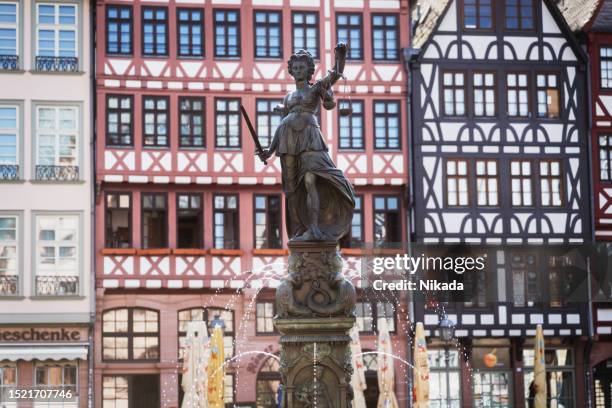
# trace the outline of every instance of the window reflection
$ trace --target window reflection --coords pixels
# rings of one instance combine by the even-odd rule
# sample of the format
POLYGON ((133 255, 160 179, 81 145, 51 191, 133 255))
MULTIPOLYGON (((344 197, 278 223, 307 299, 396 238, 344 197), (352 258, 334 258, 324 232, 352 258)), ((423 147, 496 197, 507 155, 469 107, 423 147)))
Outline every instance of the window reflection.
POLYGON ((428 358, 431 371, 430 376, 429 404, 430 408, 461 408, 461 374, 459 366, 459 351, 450 349, 446 354, 445 349, 430 349, 428 352, 428 358))
MULTIPOLYGON (((545 350, 546 374, 549 406, 556 408, 574 408, 574 380, 573 355, 570 349, 559 348, 545 350)), ((524 378, 525 402, 526 406, 530 406, 535 393, 532 384, 534 380, 533 366, 534 358, 534 353, 533 346, 526 345, 523 354, 523 360, 525 367, 524 378)))

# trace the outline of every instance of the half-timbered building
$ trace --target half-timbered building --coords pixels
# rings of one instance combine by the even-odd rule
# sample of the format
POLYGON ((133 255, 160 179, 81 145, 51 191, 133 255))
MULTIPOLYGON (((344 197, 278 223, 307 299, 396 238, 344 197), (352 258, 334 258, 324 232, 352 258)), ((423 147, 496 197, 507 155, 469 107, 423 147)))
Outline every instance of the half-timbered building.
POLYGON ((550 403, 566 407, 581 407, 585 397, 583 354, 588 327, 587 310, 587 261, 576 247, 591 240, 591 228, 587 72, 587 57, 576 40, 556 2, 545 0, 453 0, 421 2, 413 8, 413 42, 406 55, 410 62, 412 178, 413 237, 429 254, 469 254, 486 258, 484 270, 438 276, 435 271, 425 271, 422 276, 460 280, 464 285, 462 296, 429 292, 415 299, 416 321, 424 321, 435 352, 445 344, 438 342, 440 317, 447 316, 456 324, 457 344, 451 344, 450 358, 433 358, 430 401, 468 406, 528 407, 533 396, 533 337, 537 324, 543 325, 547 344, 548 384, 550 403))
MULTIPOLYGON (((357 276, 360 269, 358 256, 366 243, 386 244, 401 242, 406 235, 405 204, 407 177, 407 146, 402 136, 407 129, 405 75, 400 62, 400 49, 408 45, 408 6, 404 0, 313 0, 97 1, 96 154, 96 265, 97 317, 95 326, 96 356, 96 407, 177 407, 180 400, 181 346, 188 321, 214 319, 217 314, 225 321, 226 358, 236 357, 227 366, 225 401, 243 406, 273 407, 280 378, 277 360, 260 352, 279 353, 272 320, 274 314, 273 291, 283 273, 287 254, 279 160, 273 157, 265 167, 255 156, 255 145, 240 115, 240 104, 248 111, 262 145, 267 147, 281 118, 271 111, 295 85, 287 73, 287 60, 294 51, 307 48, 316 60, 315 80, 332 68, 335 41, 348 42, 347 81, 336 84, 337 105, 354 110, 351 116, 339 116, 337 109, 319 113, 321 129, 329 144, 331 156, 357 188, 357 209, 350 236, 343 241, 347 273, 357 276)), ((378 320, 386 318, 392 323, 394 347, 400 355, 406 356, 406 318, 399 310, 406 304, 364 291, 358 306, 364 349, 373 349, 378 320)), ((367 356, 369 401, 377 401, 374 355, 367 356)), ((396 392, 401 401, 406 401, 407 386, 401 380, 408 368, 398 364, 396 392)))
POLYGON ((609 166, 612 155, 610 154, 611 148, 608 144, 608 138, 612 128, 612 79, 612 60, 610 44, 611 40, 610 34, 612 30, 609 23, 606 19, 607 14, 608 2, 602 1, 598 12, 590 22, 584 28, 588 38, 588 51, 590 60, 591 88, 591 94, 593 165, 594 203, 595 213, 595 236, 597 241, 609 241, 612 236, 612 210, 610 204, 609 193, 612 197, 612 179, 608 174, 611 170, 609 166))
MULTIPOLYGON (((589 363, 593 371, 593 386, 594 408, 612 406, 612 284, 612 274, 609 267, 610 251, 610 242, 612 235, 612 210, 610 209, 612 193, 612 180, 609 176, 612 157, 612 122, 612 1, 602 0, 586 24, 575 28, 582 28, 590 63, 589 67, 590 77, 591 135, 594 221, 596 248, 594 252, 597 256, 592 268, 592 298, 593 334, 597 340, 592 348, 589 363)), ((578 16, 585 13, 577 11, 578 16)))

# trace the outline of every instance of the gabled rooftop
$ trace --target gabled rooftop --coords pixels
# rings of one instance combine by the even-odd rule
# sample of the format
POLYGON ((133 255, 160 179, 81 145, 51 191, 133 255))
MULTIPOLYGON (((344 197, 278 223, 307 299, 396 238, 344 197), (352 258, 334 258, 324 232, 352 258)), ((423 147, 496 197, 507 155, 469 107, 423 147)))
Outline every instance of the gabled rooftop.
MULTIPOLYGON (((412 15, 412 22, 416 25, 416 29, 412 38, 412 46, 420 49, 432 33, 440 17, 443 13, 449 2, 458 0, 419 0, 413 10, 412 15)), ((570 28, 574 31, 580 30, 591 18, 601 0, 557 0, 557 6, 566 20, 570 28)), ((601 25, 606 26, 608 31, 612 25, 612 0, 603 0, 604 4, 600 12, 596 23, 599 25, 599 20, 602 20, 601 25)))
POLYGON ((612 0, 603 0, 596 13, 597 13, 593 18, 592 24, 590 28, 591 31, 600 32, 612 32, 612 0))
MULTIPOLYGON (((568 25, 572 31, 579 31, 588 23, 597 9, 598 5, 601 0, 562 0, 557 2, 557 4, 568 25)), ((608 0, 603 1, 612 5, 612 1, 608 0)))

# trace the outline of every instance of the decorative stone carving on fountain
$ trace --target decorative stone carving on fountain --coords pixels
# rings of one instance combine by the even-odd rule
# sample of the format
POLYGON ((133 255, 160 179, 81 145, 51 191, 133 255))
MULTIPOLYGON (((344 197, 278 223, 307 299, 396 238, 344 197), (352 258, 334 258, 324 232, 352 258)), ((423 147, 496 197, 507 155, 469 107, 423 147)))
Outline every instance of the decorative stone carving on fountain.
POLYGON ((355 317, 356 294, 354 286, 342 274, 342 260, 336 248, 336 242, 308 242, 300 241, 289 244, 292 251, 288 263, 288 277, 283 280, 277 289, 276 301, 277 317, 282 318, 313 316, 338 316, 355 317))

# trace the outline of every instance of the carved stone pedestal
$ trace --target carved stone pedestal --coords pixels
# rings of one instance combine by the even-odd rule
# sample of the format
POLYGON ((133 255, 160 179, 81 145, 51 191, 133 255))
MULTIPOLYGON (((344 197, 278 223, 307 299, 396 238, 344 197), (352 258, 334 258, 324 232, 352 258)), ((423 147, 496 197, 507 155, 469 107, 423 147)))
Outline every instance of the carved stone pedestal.
POLYGON ((325 320, 319 318, 307 319, 276 319, 276 328, 281 334, 281 374, 283 382, 285 403, 284 408, 316 407, 321 408, 346 408, 351 406, 352 392, 350 385, 352 370, 349 332, 355 322, 354 318, 333 317, 325 320))
POLYGON ((354 310, 356 298, 354 286, 342 276, 342 261, 338 252, 336 242, 307 242, 289 242, 290 251, 288 275, 279 286, 276 293, 277 313, 274 323, 281 336, 281 372, 283 388, 283 408, 351 408, 352 392, 350 381, 352 370, 349 332, 355 323, 354 310))

